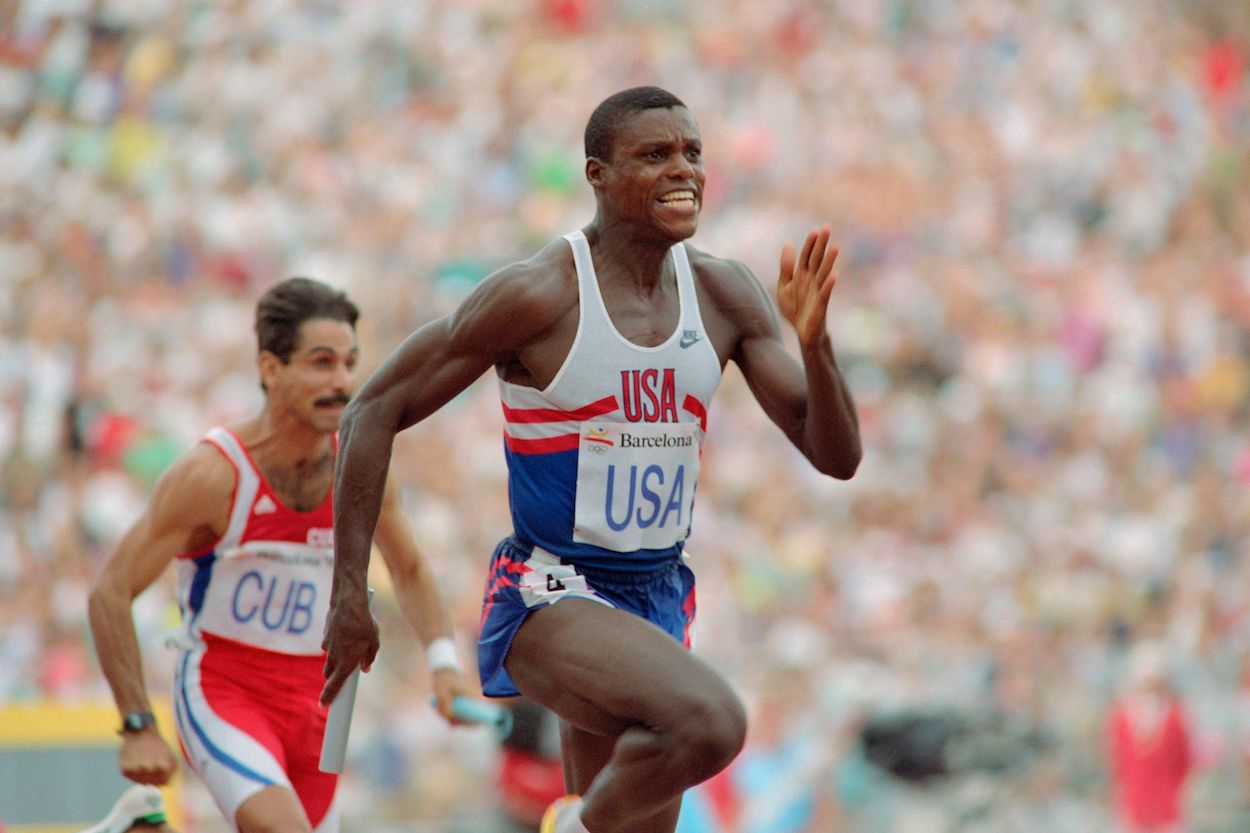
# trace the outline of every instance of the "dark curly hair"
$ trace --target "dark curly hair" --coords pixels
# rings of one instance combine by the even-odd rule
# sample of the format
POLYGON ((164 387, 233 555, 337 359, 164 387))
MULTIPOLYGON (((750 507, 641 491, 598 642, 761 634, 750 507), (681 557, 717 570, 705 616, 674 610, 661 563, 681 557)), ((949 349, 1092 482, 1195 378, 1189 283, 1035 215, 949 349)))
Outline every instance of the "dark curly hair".
POLYGON ((272 353, 286 364, 298 345, 301 323, 311 319, 328 319, 349 324, 354 331, 360 310, 343 292, 318 281, 305 277, 292 277, 273 286, 259 299, 256 309, 255 328, 259 351, 272 353))
POLYGON ((586 157, 606 160, 610 159, 614 141, 622 123, 634 114, 645 110, 659 108, 685 107, 685 103, 668 91, 652 86, 642 86, 624 90, 614 94, 599 104, 591 115, 585 128, 584 145, 586 157))

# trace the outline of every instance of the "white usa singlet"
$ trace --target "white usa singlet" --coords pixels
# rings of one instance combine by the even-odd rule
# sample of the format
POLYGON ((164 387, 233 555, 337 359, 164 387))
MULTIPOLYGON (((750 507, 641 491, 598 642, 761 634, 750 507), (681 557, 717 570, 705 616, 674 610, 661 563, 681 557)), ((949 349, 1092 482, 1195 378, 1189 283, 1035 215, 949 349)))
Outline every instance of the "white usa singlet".
POLYGON ((689 529, 709 404, 721 378, 721 365, 701 320, 692 271, 682 242, 671 247, 680 303, 679 323, 667 340, 651 348, 632 344, 615 329, 602 299, 588 244, 581 230, 565 235, 573 251, 579 287, 579 324, 572 347, 552 382, 542 390, 501 381, 511 509, 516 536, 575 565, 623 570, 646 570, 679 554, 689 529))
POLYGON ((206 633, 258 648, 293 655, 320 655, 333 567, 332 493, 312 511, 301 512, 284 505, 262 475, 239 439, 226 428, 211 428, 205 438, 229 460, 236 471, 236 486, 226 532, 210 551, 180 556, 177 561, 177 594, 183 617, 183 635, 194 642, 206 633))

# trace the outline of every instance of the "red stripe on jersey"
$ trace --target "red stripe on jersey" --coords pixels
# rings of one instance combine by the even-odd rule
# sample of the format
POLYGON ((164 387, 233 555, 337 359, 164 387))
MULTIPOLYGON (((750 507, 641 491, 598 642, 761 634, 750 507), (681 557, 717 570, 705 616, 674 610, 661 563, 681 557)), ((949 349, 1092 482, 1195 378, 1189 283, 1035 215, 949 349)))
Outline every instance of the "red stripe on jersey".
MULTIPOLYGON (((201 440, 218 451, 236 473, 228 506, 227 526, 232 515, 235 502, 238 497, 238 491, 242 476, 237 464, 232 458, 226 448, 214 439, 206 437, 201 440)), ((213 552, 220 543, 221 539, 217 538, 214 542, 195 551, 176 555, 176 559, 183 560, 192 560, 213 552)))
POLYGON ((579 446, 580 434, 567 434, 549 438, 531 439, 522 439, 513 437, 505 432, 505 440, 508 450, 520 454, 539 454, 561 452, 575 449, 579 446))
POLYGON ((706 408, 700 401, 691 395, 687 395, 683 401, 682 409, 695 416, 699 420, 701 429, 706 433, 708 414, 706 408))
POLYGON ((517 423, 538 423, 574 420, 580 421, 610 413, 618 408, 616 396, 609 396, 575 410, 569 411, 547 408, 523 409, 510 407, 505 403, 501 403, 506 420, 517 423))

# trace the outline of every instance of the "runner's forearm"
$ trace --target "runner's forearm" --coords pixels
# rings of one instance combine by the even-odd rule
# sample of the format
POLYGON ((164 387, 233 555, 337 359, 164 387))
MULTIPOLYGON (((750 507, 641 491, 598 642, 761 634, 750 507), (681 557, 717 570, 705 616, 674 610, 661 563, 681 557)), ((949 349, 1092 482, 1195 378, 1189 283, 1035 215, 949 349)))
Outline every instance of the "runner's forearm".
POLYGON ((417 634, 423 645, 427 646, 438 637, 453 637, 453 628, 450 616, 439 591, 438 585, 430 571, 426 569, 421 571, 414 577, 406 581, 396 577, 396 589, 398 600, 402 614, 417 634))
POLYGON ((825 336, 818 345, 803 350, 803 360, 808 389, 808 406, 803 428, 807 457, 820 471, 842 479, 852 476, 862 456, 858 419, 853 399, 837 364, 829 337, 825 336))
POLYGON ((151 710, 143 675, 141 655, 131 613, 129 596, 107 585, 100 585, 91 593, 88 603, 88 618, 95 650, 101 668, 113 694, 114 700, 120 714, 151 710))
POLYGON ((340 448, 336 464, 334 501, 335 554, 331 601, 343 598, 353 599, 367 606, 367 572, 373 535, 380 513, 395 431, 382 425, 367 405, 359 408, 349 408, 342 420, 340 431, 340 448))

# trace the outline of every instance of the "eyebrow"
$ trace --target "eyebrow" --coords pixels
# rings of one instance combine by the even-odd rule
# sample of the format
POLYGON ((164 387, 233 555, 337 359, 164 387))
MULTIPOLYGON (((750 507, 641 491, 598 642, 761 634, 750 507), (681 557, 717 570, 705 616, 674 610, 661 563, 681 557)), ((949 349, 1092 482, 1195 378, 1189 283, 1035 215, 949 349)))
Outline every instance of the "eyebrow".
MULTIPOLYGON (((327 353, 333 355, 338 355, 338 352, 332 347, 325 345, 318 345, 308 348, 306 355, 310 357, 320 354, 327 353)), ((358 346, 353 346, 347 355, 358 355, 359 351, 358 346)))
POLYGON ((675 145, 686 146, 697 146, 701 147, 701 139, 697 137, 690 137, 675 140, 665 139, 660 139, 640 142, 638 146, 640 150, 650 150, 671 148, 675 145))
POLYGON ((700 144, 696 141, 681 140, 677 141, 662 140, 660 141, 652 141, 640 143, 637 147, 637 153, 647 153, 658 150, 670 150, 676 147, 683 148, 700 144))

